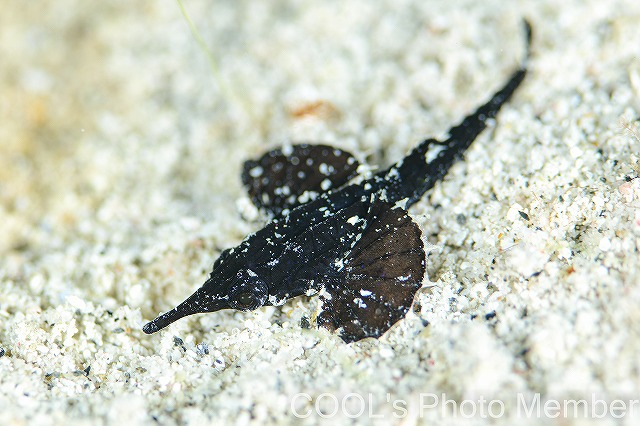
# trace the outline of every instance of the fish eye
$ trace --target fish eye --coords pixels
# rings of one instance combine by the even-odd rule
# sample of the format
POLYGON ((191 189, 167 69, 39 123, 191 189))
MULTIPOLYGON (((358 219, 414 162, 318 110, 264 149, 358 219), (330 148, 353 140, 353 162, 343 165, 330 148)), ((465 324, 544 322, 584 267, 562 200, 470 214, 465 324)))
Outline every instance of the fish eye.
POLYGON ((249 309, 253 304, 254 306, 255 300, 254 295, 250 292, 241 292, 235 299, 236 304, 239 309, 249 309))
POLYGON ((249 269, 238 270, 235 278, 235 282, 229 292, 230 297, 229 302, 229 307, 233 309, 244 310, 246 311, 255 309, 261 306, 266 302, 268 295, 268 288, 264 281, 262 281, 256 273, 249 269))

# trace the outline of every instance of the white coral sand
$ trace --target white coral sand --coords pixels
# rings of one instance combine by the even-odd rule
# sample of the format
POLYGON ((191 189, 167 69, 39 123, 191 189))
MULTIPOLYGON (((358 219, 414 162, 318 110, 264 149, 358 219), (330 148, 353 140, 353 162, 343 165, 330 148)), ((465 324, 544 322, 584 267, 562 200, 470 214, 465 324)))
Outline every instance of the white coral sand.
POLYGON ((637 422, 640 393, 640 179, 638 175, 640 96, 640 3, 632 1, 445 2, 425 1, 222 2, 197 0, 184 4, 217 61, 220 76, 216 81, 175 2, 89 2, 61 0, 54 3, 8 2, 0 15, 1 76, 0 121, 0 424, 206 424, 366 423, 493 424, 546 424, 557 416, 567 424, 637 422), (352 152, 373 164, 389 165, 426 136, 439 136, 498 89, 522 57, 522 17, 533 23, 534 40, 530 74, 514 97, 446 178, 410 210, 434 248, 428 256, 428 279, 410 314, 382 338, 346 345, 336 336, 311 326, 318 299, 309 297, 249 313, 223 312, 186 318, 154 336, 142 334, 143 323, 180 302, 203 282, 217 254, 261 226, 256 210, 236 208, 248 204, 239 180, 241 162, 285 142, 324 142, 352 152))

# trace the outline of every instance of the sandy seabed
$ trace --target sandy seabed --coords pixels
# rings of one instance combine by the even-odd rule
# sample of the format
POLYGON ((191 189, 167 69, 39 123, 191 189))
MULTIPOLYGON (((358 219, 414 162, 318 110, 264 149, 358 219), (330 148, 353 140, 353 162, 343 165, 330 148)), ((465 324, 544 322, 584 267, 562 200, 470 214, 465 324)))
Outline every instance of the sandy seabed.
POLYGON ((633 1, 341 1, 305 2, 191 1, 185 5, 218 65, 214 73, 175 2, 8 2, 0 15, 0 343, 0 425, 164 424, 514 424, 637 424, 640 420, 640 128, 640 3, 633 1), (346 346, 338 336, 312 326, 318 300, 308 297, 249 313, 228 311, 185 318, 156 335, 146 336, 141 325, 180 302, 202 284, 219 252, 261 227, 264 219, 250 204, 239 179, 242 162, 282 143, 315 141, 332 144, 379 168, 396 161, 424 137, 440 135, 491 95, 516 67, 523 53, 522 17, 531 21, 535 35, 529 76, 508 105, 449 174, 410 211, 433 246, 427 258, 428 275, 410 313, 379 340, 369 339, 346 346))

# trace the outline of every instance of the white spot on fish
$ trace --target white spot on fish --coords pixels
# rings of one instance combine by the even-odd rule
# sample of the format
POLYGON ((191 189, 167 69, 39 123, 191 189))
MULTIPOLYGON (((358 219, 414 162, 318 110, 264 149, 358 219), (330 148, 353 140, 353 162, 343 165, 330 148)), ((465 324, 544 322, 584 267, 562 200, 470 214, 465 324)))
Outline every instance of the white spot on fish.
POLYGON ((331 300, 332 298, 331 294, 325 290, 327 289, 323 287, 318 293, 321 297, 323 297, 327 300, 331 300))
POLYGON ((281 299, 277 299, 277 297, 273 295, 270 295, 268 298, 269 303, 273 306, 279 306, 284 304, 287 300, 288 295, 286 295, 281 299))
POLYGON ((441 152, 445 149, 445 146, 443 145, 432 143, 428 148, 426 153, 425 156, 426 163, 428 164, 434 161, 440 153, 441 152))
POLYGON ((262 175, 264 171, 264 169, 260 166, 256 166, 249 171, 249 175, 254 178, 256 178, 262 175))
POLYGON ((282 195, 287 196, 291 194, 291 191, 289 186, 281 186, 283 187, 278 187, 274 189, 274 193, 277 195, 282 195))
POLYGON ((319 169, 320 173, 326 176, 328 176, 332 174, 335 170, 336 169, 332 166, 325 163, 321 163, 319 167, 319 169))
POLYGON ((363 220, 358 216, 353 216, 348 219, 347 220, 348 223, 355 226, 356 223, 363 220))
POLYGON ((362 299, 358 298, 354 298, 353 301, 359 308, 366 308, 367 306, 362 299))
POLYGON ((392 167, 388 172, 385 177, 386 180, 397 180, 400 176, 397 167, 392 167))

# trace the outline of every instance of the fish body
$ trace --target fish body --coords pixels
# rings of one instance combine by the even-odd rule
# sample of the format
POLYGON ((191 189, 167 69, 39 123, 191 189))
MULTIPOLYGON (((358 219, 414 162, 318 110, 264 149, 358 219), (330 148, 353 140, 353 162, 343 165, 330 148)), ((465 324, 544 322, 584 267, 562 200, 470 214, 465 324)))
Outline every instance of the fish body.
MULTIPOLYGON (((359 164, 353 156, 344 151, 324 145, 297 145, 271 151, 259 159, 245 162, 242 178, 254 203, 272 214, 273 218, 264 228, 246 237, 238 246, 224 251, 216 261, 208 279, 197 291, 171 311, 163 314, 144 326, 144 333, 151 334, 187 315, 228 309, 251 310, 268 305, 280 305, 290 298, 318 293, 322 302, 317 324, 338 332, 346 343, 368 337, 379 337, 406 314, 425 275, 425 252, 420 230, 406 211, 442 178, 510 98, 524 79, 527 71, 526 59, 499 91, 451 130, 446 140, 426 139, 398 163, 368 178, 352 184, 359 164)), ((525 23, 527 38, 527 59, 531 38, 531 27, 525 23)))

